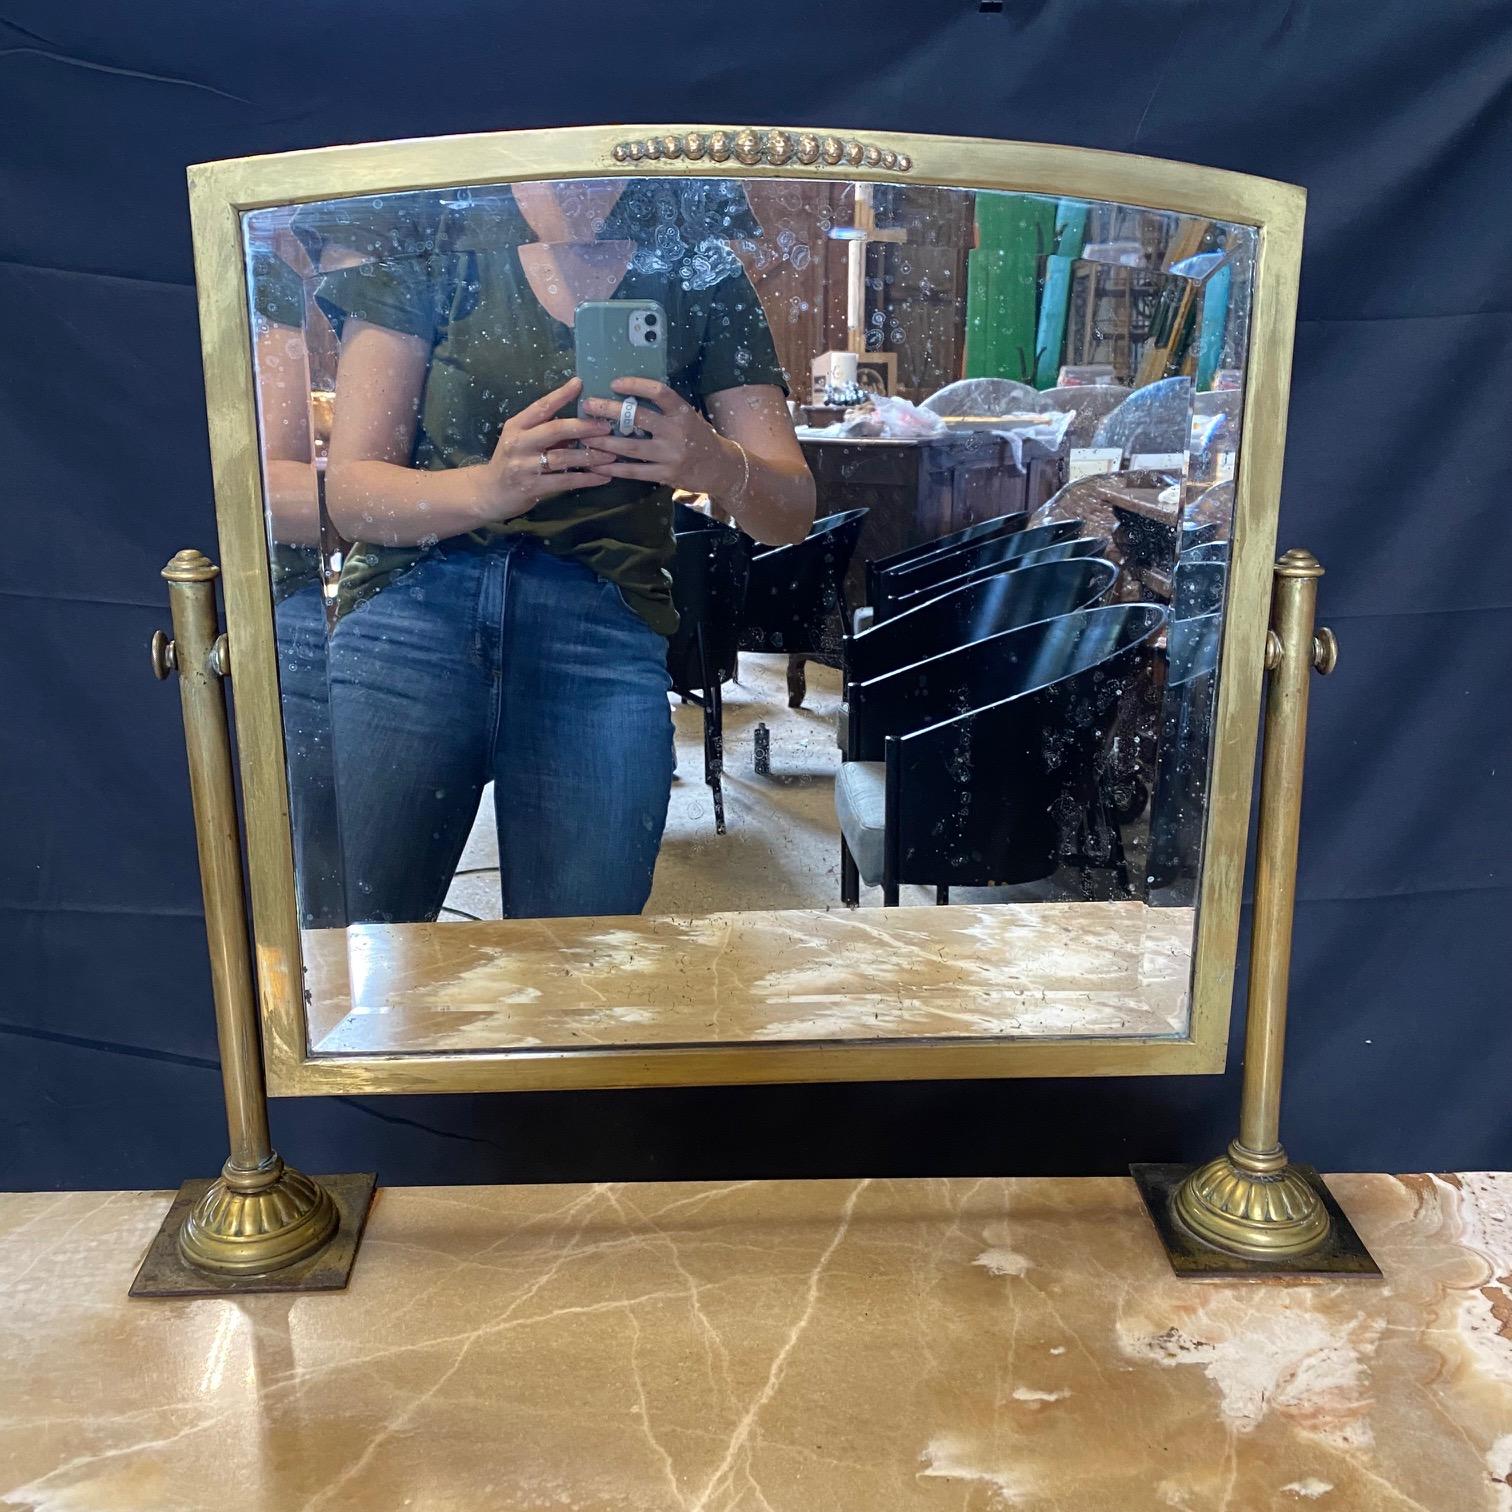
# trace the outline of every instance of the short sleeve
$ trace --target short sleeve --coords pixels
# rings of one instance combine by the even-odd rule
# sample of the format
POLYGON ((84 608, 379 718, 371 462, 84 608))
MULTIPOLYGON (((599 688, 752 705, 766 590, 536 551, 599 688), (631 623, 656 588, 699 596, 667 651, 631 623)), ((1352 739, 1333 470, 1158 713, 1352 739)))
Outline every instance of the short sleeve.
POLYGON ((778 360, 772 335, 758 296, 743 269, 714 285, 709 291, 705 342, 700 361, 697 388, 700 397, 743 386, 772 385, 789 394, 787 379, 778 360))
POLYGON ((432 342, 442 309, 449 260, 438 248, 440 205, 434 196, 403 195, 370 200, 343 200, 307 206, 296 219, 293 227, 317 264, 332 247, 355 253, 364 260, 353 266, 325 269, 315 280, 315 299, 340 337, 347 318, 359 319, 432 342))
POLYGON ((304 287, 300 276, 280 257, 269 250, 258 250, 252 260, 252 305, 258 318, 269 323, 298 328, 304 325, 304 287))

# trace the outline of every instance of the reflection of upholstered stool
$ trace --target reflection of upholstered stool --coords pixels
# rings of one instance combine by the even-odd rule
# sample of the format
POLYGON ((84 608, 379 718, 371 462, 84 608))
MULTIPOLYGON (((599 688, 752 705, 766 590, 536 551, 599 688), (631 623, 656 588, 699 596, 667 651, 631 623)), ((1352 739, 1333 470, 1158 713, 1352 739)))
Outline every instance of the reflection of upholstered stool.
MULTIPOLYGON (((836 777, 835 802, 845 853, 861 880, 870 886, 880 885, 882 878, 886 810, 885 795, 885 764, 881 762, 847 761, 842 764, 836 777)), ((842 876, 842 900, 853 905, 858 899, 847 895, 846 879, 842 876)))
POLYGON ((852 633, 861 634, 873 625, 875 618, 875 610, 867 604, 855 610, 852 619, 852 633))
POLYGON ((837 717, 836 728, 837 746, 843 753, 849 749, 849 707, 848 702, 842 700, 837 717))

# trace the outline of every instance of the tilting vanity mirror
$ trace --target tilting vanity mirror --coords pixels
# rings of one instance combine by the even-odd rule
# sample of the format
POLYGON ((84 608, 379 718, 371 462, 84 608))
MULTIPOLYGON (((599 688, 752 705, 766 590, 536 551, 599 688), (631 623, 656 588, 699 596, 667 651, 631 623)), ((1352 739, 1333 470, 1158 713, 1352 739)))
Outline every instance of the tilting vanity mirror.
POLYGON ((1223 1063, 1261 671, 1301 225, 1299 190, 1207 169, 1039 145, 746 130, 597 128, 332 149, 191 171, 229 632, 244 776, 255 940, 270 1090, 287 1093, 929 1076, 1204 1072, 1223 1063))

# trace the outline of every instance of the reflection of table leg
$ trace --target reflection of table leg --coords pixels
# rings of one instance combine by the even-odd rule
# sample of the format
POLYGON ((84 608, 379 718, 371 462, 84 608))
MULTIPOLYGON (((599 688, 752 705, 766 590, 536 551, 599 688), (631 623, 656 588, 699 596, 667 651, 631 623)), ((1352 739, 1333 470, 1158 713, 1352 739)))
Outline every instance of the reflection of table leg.
POLYGON ((806 693, 806 658, 798 654, 789 655, 787 672, 788 706, 796 708, 802 706, 806 693))

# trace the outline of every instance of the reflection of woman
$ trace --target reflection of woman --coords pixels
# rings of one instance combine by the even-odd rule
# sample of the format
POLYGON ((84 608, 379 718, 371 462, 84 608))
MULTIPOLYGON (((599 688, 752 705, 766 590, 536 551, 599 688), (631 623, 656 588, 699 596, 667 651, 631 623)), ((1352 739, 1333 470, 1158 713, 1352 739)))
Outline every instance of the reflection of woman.
POLYGON ((342 875, 337 840, 327 681, 325 608, 319 557, 320 528, 311 435, 309 363, 304 334, 304 284, 294 270, 271 250, 257 253, 253 263, 254 340, 280 679, 301 924, 306 928, 341 924, 344 917, 342 875))
POLYGON ((800 540, 813 519, 813 488, 785 408, 785 387, 756 294, 719 236, 719 212, 698 189, 667 215, 655 190, 596 180, 578 185, 528 185, 482 204, 437 200, 396 221, 392 206, 313 227, 325 244, 322 304, 342 328, 342 351, 326 504, 341 534, 368 543, 352 551, 330 657, 337 783, 352 918, 413 921, 437 915, 486 782, 493 779, 505 916, 639 913, 646 899, 666 814, 673 757, 664 638, 676 624, 669 578, 673 486, 711 494, 759 541, 800 540), (612 298, 657 300, 666 311, 669 387, 626 378, 615 389, 638 400, 643 439, 609 434, 621 402, 592 401, 579 419, 572 323, 580 302, 612 298))

